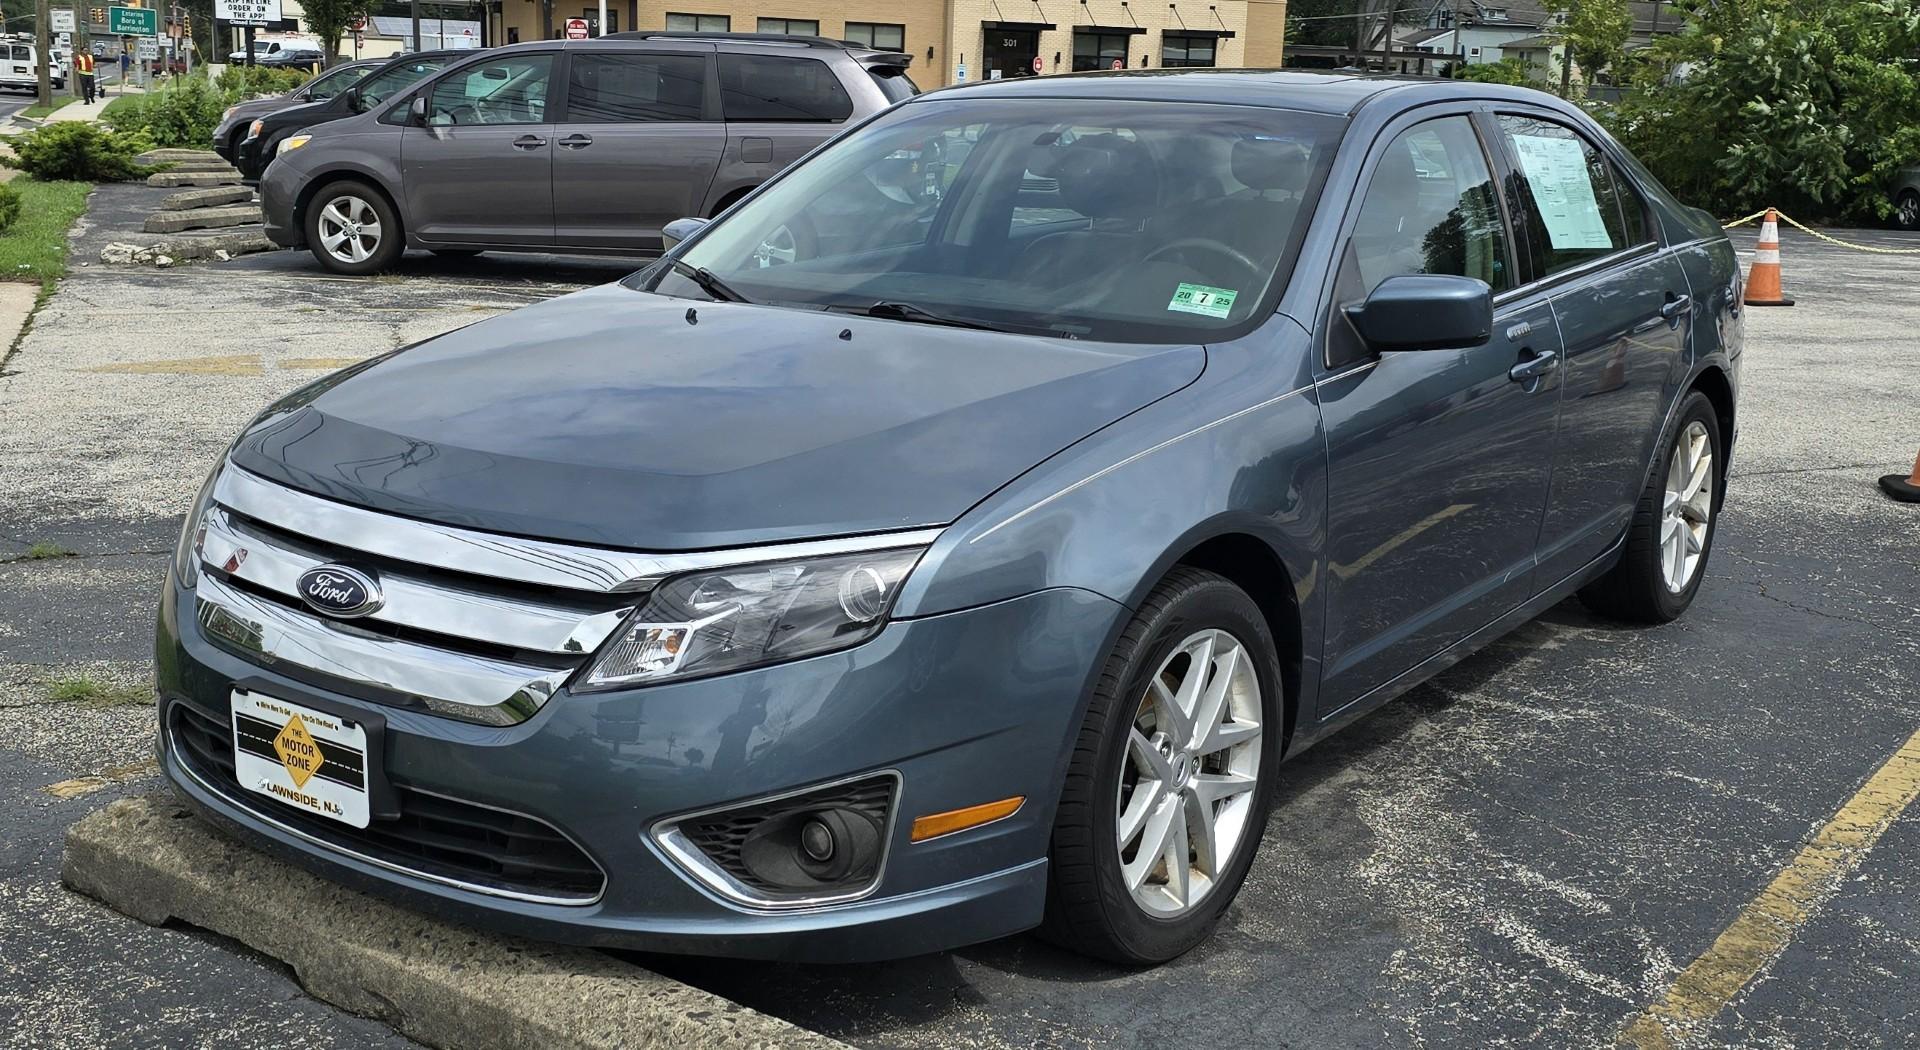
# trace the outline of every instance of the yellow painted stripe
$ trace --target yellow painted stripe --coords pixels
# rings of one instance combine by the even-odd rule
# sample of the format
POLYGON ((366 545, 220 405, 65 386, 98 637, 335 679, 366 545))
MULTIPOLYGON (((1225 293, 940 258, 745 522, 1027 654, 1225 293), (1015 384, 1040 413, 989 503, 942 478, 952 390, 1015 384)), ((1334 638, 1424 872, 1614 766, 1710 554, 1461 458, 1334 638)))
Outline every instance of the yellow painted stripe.
POLYGON ((1452 504, 1430 515, 1385 541, 1350 564, 1336 564, 1331 566, 1331 573, 1341 579, 1347 579, 1365 570, 1381 558, 1386 556, 1427 530, 1454 516, 1472 508, 1475 504, 1452 504))
POLYGON ((97 774, 59 782, 46 786, 42 790, 53 797, 65 799, 92 793, 114 785, 143 777, 158 772, 157 760, 149 760, 112 768, 97 774))
POLYGON ((1697 960, 1678 975, 1665 997, 1625 1024, 1619 1042, 1641 1050, 1664 1050, 1678 1045, 1689 1032, 1713 1018, 1789 945, 1796 932, 1859 864, 1888 827, 1920 794, 1920 732, 1916 732, 1885 762, 1697 960))

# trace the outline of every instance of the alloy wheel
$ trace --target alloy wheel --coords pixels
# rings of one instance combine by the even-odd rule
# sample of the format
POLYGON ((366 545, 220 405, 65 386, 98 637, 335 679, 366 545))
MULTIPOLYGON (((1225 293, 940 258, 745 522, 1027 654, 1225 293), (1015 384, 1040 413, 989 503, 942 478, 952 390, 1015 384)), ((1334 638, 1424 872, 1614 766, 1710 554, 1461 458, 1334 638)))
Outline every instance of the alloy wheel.
POLYGON ((755 249, 754 256, 758 268, 766 268, 793 263, 798 258, 798 247, 796 238, 789 226, 782 224, 771 231, 755 249))
POLYGON ((364 262, 379 248, 383 234, 378 214, 369 202, 356 195, 346 194, 334 198, 319 212, 318 233, 320 242, 329 255, 342 262, 356 264, 364 262))
POLYGON ((1899 199, 1896 206, 1896 217, 1899 225, 1907 229, 1920 229, 1920 194, 1910 192, 1902 195, 1899 199))
POLYGON ((1662 575, 1667 589, 1676 594, 1685 590, 1697 573, 1707 540, 1713 508, 1713 466, 1712 445, 1705 423, 1695 419, 1680 435, 1672 455, 1665 488, 1660 538, 1662 575))
POLYGON ((1116 835, 1124 883, 1137 904, 1150 914, 1167 919, 1188 912, 1212 891, 1245 839, 1259 778, 1263 737, 1260 683, 1252 659, 1241 642, 1226 631, 1212 629, 1195 633, 1180 643, 1155 672, 1137 708, 1117 786, 1116 835))

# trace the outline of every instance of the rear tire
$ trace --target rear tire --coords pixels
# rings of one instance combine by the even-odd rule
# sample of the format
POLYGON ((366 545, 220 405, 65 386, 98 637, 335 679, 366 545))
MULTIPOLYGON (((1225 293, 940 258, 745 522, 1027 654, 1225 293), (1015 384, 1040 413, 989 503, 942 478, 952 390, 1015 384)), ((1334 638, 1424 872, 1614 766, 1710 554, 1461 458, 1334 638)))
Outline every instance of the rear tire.
POLYGON ((1894 223, 1899 229, 1911 231, 1920 230, 1920 191, 1906 190, 1898 196, 1895 203, 1894 223))
POLYGON ((1717 415, 1711 400, 1698 390, 1688 394, 1654 471, 1636 504, 1620 560, 1610 571, 1580 591, 1581 600, 1597 613, 1623 621, 1653 624, 1673 621, 1690 606, 1704 578, 1723 496, 1723 454, 1717 415))
POLYGON ((1175 958, 1204 941, 1235 897, 1257 852, 1271 803, 1283 704, 1275 641, 1257 604, 1232 582, 1211 573, 1181 566, 1170 573, 1145 600, 1106 661, 1073 749, 1052 833, 1047 908, 1041 935, 1076 952, 1125 964, 1156 964, 1175 958), (1188 705, 1183 700, 1196 669, 1200 675, 1188 705), (1184 723, 1167 705, 1185 705, 1184 723))
POLYGON ((404 236, 396 213, 383 194, 361 181, 345 180, 325 185, 308 204, 304 218, 307 247, 324 268, 338 274, 361 276, 382 272, 398 259, 404 247, 404 236))

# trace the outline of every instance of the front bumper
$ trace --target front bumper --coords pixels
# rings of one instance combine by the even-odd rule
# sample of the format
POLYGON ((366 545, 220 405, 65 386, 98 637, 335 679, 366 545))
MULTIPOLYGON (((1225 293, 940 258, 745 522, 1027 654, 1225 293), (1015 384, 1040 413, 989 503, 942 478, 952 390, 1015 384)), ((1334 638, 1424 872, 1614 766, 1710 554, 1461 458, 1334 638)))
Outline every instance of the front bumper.
POLYGON ((1067 750, 1078 727, 1083 693, 1123 607, 1088 591, 1052 590, 965 611, 893 623, 874 640, 853 650, 711 679, 597 694, 560 693, 525 724, 499 728, 454 722, 403 707, 372 703, 246 661, 207 639, 189 614, 194 596, 170 581, 161 607, 157 659, 163 728, 175 703, 224 722, 235 681, 385 718, 382 768, 396 785, 528 815, 565 832, 606 872, 605 888, 591 904, 554 904, 513 899, 416 877, 318 843, 276 819, 283 805, 196 772, 162 735, 163 769, 195 809, 265 849, 345 882, 478 925, 542 939, 598 946, 744 957, 841 961, 907 956, 1008 935, 1038 923, 1043 909, 1047 842, 1067 750), (673 862, 647 832, 664 818, 884 769, 899 773, 900 785, 880 882, 867 897, 844 904, 774 911, 733 903, 709 889, 673 862), (921 843, 908 841, 914 816, 1024 794, 1025 808, 1000 822, 921 843))
POLYGON ((283 248, 304 248, 304 237, 296 211, 297 198, 300 186, 304 180, 289 163, 283 161, 273 167, 258 183, 258 196, 261 208, 264 233, 274 243, 283 248))

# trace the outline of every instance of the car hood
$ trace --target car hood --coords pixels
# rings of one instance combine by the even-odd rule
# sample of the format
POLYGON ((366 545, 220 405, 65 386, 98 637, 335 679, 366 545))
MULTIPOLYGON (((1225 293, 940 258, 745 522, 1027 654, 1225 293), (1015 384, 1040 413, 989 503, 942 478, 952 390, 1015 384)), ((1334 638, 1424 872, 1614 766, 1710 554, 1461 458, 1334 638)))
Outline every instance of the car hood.
POLYGON ((944 525, 1023 471, 1096 430, 1193 381, 1204 367, 1204 348, 1118 345, 995 333, 761 306, 687 301, 608 285, 515 311, 354 367, 294 393, 263 415, 236 444, 231 457, 241 468, 318 495, 413 518, 484 530, 640 550, 690 550, 944 525))
POLYGON ((283 95, 243 102, 235 105, 230 116, 224 117, 221 124, 223 128, 229 127, 300 105, 311 104, 297 101, 288 96, 283 95))

